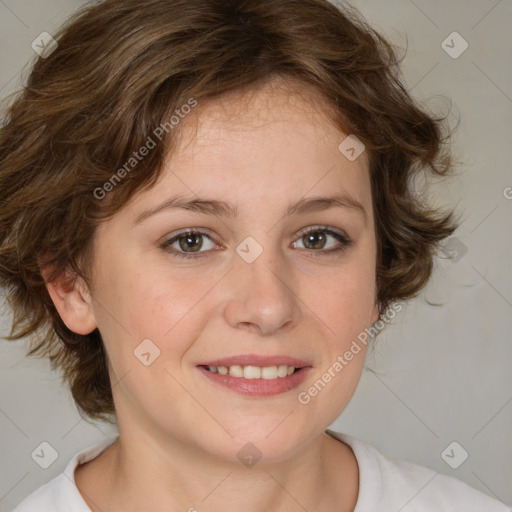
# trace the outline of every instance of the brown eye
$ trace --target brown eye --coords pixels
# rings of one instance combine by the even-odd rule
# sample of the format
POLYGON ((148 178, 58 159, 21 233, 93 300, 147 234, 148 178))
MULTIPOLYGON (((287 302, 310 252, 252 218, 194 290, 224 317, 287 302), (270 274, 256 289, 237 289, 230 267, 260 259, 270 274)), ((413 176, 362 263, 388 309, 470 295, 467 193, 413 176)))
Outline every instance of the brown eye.
POLYGON ((302 236, 302 238, 304 245, 307 249, 323 249, 325 245, 326 241, 326 236, 320 231, 312 231, 302 236))
POLYGON ((298 241, 293 243, 292 246, 296 248, 308 250, 311 254, 326 255, 337 253, 345 250, 353 242, 344 233, 335 231, 326 227, 316 227, 302 233, 298 241))
POLYGON ((210 249, 214 248, 215 244, 211 237, 207 234, 199 231, 190 231, 181 232, 164 242, 161 247, 167 252, 173 256, 184 258, 190 258, 206 256, 210 249))
POLYGON ((195 234, 188 234, 180 235, 178 239, 180 248, 184 251, 190 250, 192 252, 197 252, 201 246, 203 242, 202 241, 202 235, 194 233, 195 234))

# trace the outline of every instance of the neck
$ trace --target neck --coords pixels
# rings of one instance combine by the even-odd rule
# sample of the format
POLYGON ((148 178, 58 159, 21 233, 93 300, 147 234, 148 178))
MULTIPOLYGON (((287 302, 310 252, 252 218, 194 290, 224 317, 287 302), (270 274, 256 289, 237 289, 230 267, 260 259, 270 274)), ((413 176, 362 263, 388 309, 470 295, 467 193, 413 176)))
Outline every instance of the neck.
POLYGON ((289 512, 297 510, 353 511, 357 500, 358 486, 358 469, 354 454, 347 445, 325 433, 319 435, 287 459, 279 462, 265 462, 264 458, 250 466, 217 458, 193 446, 186 445, 174 439, 145 435, 135 435, 135 431, 120 429, 120 438, 97 458, 77 469, 75 478, 85 500, 93 512, 107 512, 117 510, 180 510, 189 512, 229 510, 289 512))

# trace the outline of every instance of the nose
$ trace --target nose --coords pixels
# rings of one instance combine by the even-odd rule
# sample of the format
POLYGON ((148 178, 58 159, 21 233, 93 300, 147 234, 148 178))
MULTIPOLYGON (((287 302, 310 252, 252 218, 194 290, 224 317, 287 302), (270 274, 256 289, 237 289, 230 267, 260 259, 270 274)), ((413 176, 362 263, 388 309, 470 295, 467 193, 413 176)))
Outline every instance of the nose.
POLYGON ((293 289, 294 285, 293 270, 289 268, 277 252, 266 248, 260 256, 252 263, 248 263, 236 254, 233 270, 227 276, 227 292, 228 296, 224 312, 225 318, 229 325, 237 329, 245 329, 265 336, 272 335, 281 330, 290 328, 297 324, 301 316, 300 301, 293 289))

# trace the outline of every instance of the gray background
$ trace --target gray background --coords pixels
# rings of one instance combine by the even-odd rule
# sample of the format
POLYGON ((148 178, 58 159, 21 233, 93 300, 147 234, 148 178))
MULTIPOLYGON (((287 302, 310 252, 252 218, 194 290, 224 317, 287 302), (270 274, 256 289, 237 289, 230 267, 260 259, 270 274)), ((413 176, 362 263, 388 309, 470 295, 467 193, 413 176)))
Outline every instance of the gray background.
MULTIPOLYGON (((406 307, 378 338, 375 350, 368 360, 371 371, 365 371, 352 402, 331 428, 368 441, 387 454, 411 461, 456 477, 490 495, 512 505, 512 373, 509 366, 512 359, 512 279, 509 266, 512 254, 512 198, 511 146, 512 138, 511 0, 460 0, 449 2, 438 0, 362 0, 353 2, 376 28, 403 48, 408 40, 408 51, 402 67, 407 88, 428 107, 441 112, 452 101, 451 125, 460 117, 461 122, 454 138, 454 151, 460 162, 459 175, 435 191, 435 202, 457 204, 464 217, 453 246, 460 249, 457 262, 439 258, 433 279, 423 294, 406 307), (450 57, 441 44, 455 30, 470 46, 457 58, 450 57), (470 456, 456 469, 452 469, 440 455, 453 440, 460 444, 450 454, 456 463, 464 448, 470 456)), ((45 361, 24 358, 25 344, 0 342, 0 511, 7 511, 36 488, 61 472, 73 454, 115 432, 112 426, 91 426, 81 419, 67 391, 45 361), (43 441, 49 442, 60 455, 48 469, 42 469, 31 459, 31 453, 43 441)), ((85 2, 69 0, 0 0, 1 39, 0 96, 4 97, 19 87, 23 69, 34 54, 30 44, 43 30, 51 34, 72 11, 85 2)), ((0 335, 8 332, 9 316, 0 317, 0 335)), ((446 41, 456 51, 461 48, 459 40, 446 41)))

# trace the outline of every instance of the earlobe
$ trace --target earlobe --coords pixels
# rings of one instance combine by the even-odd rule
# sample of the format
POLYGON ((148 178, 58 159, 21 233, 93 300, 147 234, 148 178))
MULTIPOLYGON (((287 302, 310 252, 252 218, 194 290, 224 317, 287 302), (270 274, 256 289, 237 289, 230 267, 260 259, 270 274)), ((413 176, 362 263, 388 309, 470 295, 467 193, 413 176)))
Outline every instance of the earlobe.
POLYGON ((45 281, 48 292, 62 320, 69 329, 78 334, 85 335, 90 333, 95 330, 97 326, 92 307, 92 297, 86 287, 81 278, 70 272, 65 272, 52 281, 47 281, 50 271, 41 269, 41 273, 45 281))

